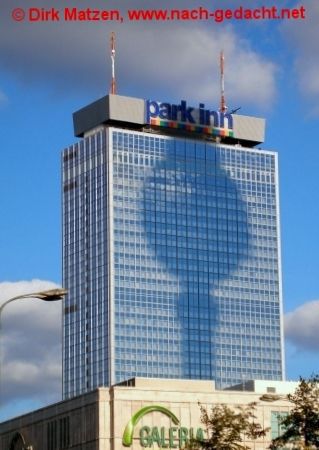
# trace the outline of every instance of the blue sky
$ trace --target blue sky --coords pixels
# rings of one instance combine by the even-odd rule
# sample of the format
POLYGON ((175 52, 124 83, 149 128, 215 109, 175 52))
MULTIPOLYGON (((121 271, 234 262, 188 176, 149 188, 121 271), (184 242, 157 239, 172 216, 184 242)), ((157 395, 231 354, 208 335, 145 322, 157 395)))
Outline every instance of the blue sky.
MULTIPOLYGON (((43 23, 13 22, 10 11, 16 7, 64 8, 68 1, 16 1, 2 0, 0 8, 0 204, 1 210, 0 255, 0 302, 16 294, 61 284, 61 218, 60 155, 63 148, 74 142, 72 112, 108 93, 110 82, 109 33, 115 30, 117 43, 116 66, 119 94, 175 102, 183 98, 196 105, 201 101, 213 108, 218 106, 219 89, 218 56, 222 48, 226 54, 226 100, 230 107, 242 106, 241 114, 261 116, 267 118, 265 149, 277 150, 279 154, 284 303, 286 326, 287 379, 292 379, 318 372, 319 340, 317 330, 319 311, 318 257, 319 253, 319 159, 315 136, 319 126, 319 68, 318 41, 319 3, 313 0, 305 1, 306 21, 211 22, 165 22, 112 24, 108 23, 43 23)), ((2 381, 5 397, 0 413, 0 420, 60 399, 60 305, 51 305, 46 308, 31 299, 28 305, 14 305, 3 315, 3 354, 2 381)), ((111 2, 94 1, 95 8, 119 8, 124 12, 129 8, 194 7, 194 0, 162 2, 136 0, 111 2)), ((217 7, 235 7, 239 4, 234 0, 223 0, 217 7)), ((82 0, 75 3, 79 8, 92 7, 92 2, 82 0)), ((293 1, 278 0, 276 6, 295 6, 293 1)), ((270 0, 258 1, 254 5, 272 5, 270 0)), ((204 0, 200 5, 209 6, 211 2, 204 0)))

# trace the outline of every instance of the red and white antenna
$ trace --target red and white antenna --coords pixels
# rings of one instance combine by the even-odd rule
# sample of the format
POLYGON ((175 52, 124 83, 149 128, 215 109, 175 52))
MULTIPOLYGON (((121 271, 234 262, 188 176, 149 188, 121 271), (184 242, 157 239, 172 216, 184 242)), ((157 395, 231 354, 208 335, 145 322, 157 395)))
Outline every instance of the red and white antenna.
POLYGON ((116 94, 116 89, 115 70, 115 33, 113 32, 112 31, 110 40, 111 48, 111 52, 112 70, 112 76, 110 92, 112 94, 116 94))
POLYGON ((223 51, 221 51, 220 56, 220 85, 221 93, 220 106, 219 111, 225 113, 227 110, 228 109, 226 105, 225 96, 225 92, 224 73, 224 62, 225 60, 223 51))

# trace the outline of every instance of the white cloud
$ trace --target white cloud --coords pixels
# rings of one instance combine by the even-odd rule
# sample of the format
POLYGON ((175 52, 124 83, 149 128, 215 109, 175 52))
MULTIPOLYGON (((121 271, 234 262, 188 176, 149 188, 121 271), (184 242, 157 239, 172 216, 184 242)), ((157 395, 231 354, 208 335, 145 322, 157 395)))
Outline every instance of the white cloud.
MULTIPOLYGON (((36 401, 40 404, 44 404, 61 399, 61 313, 62 309, 61 302, 45 302, 35 299, 21 299, 7 305, 3 310, 1 317, 1 336, 2 358, 3 363, 1 369, 2 405, 8 407, 18 401, 24 400, 29 401, 36 401)), ((54 282, 39 280, 31 281, 7 282, 0 283, 0 304, 10 298, 27 293, 33 293, 58 287, 54 282)))
POLYGON ((148 28, 131 36, 134 48, 142 48, 143 52, 139 53, 133 57, 128 47, 123 48, 123 70, 125 64, 130 75, 139 89, 143 88, 154 95, 159 90, 177 98, 186 98, 192 100, 199 100, 214 101, 218 106, 220 86, 219 73, 219 52, 223 48, 225 55, 225 75, 226 99, 231 106, 238 106, 242 103, 257 106, 265 110, 274 99, 276 91, 276 84, 275 80, 276 70, 275 64, 253 50, 247 41, 236 34, 232 27, 220 29, 208 29, 204 27, 195 26, 191 28, 175 25, 174 29, 162 34, 160 29, 155 30, 148 28), (165 51, 157 51, 158 42, 165 51))
POLYGON ((318 331, 319 315, 319 300, 308 302, 289 313, 285 317, 285 328, 286 338, 298 348, 308 351, 319 352, 319 335, 318 331))
MULTIPOLYGON (((126 95, 145 96, 153 97, 157 95, 159 100, 185 98, 190 100, 214 102, 211 107, 217 106, 219 98, 219 51, 224 48, 226 59, 226 95, 230 106, 244 105, 258 107, 263 110, 273 103, 276 93, 276 67, 272 61, 257 51, 253 44, 228 23, 224 24, 197 21, 191 22, 152 22, 115 24, 85 23, 68 23, 60 22, 55 24, 31 23, 15 24, 14 33, 10 13, 12 5, 8 0, 6 6, 8 21, 2 25, 4 38, 0 43, 0 55, 4 69, 10 72, 22 83, 45 83, 48 88, 68 95, 72 92, 79 92, 81 88, 90 89, 93 95, 103 95, 109 90, 110 70, 109 44, 108 40, 111 29, 116 30, 116 71, 118 80, 119 92, 126 95)), ((127 1, 122 1, 113 6, 125 11, 133 5, 127 1)), ((160 5, 154 0, 149 0, 147 8, 164 8, 164 3, 160 5)), ((135 0, 134 7, 145 7, 145 2, 135 0)), ((165 6, 180 7, 179 2, 166 2, 165 6)), ((95 7, 105 7, 105 1, 97 0, 95 7)), ((194 4, 189 0, 184 0, 183 8, 194 4)), ((204 0, 203 5, 211 8, 210 1, 204 0)), ((225 0, 226 6, 235 2, 225 0)), ((42 0, 41 7, 48 3, 42 0)), ((61 7, 68 4, 61 1, 61 7)), ((36 6, 37 1, 31 6, 36 6)))
MULTIPOLYGON (((318 73, 319 69, 319 55, 318 50, 319 30, 318 26, 319 18, 319 4, 317 0, 306 0, 303 4, 306 9, 306 20, 302 21, 286 21, 282 27, 282 32, 286 39, 287 44, 291 49, 294 58, 293 73, 301 92, 309 101, 309 105, 313 108, 313 112, 318 113, 319 85, 318 73)), ((294 77, 290 73, 290 78, 294 77)))

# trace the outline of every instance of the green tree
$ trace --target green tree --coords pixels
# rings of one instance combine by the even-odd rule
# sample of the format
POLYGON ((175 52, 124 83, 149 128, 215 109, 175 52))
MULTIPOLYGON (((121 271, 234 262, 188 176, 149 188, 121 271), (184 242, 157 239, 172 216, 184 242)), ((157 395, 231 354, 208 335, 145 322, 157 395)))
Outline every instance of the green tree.
POLYGON ((284 431, 282 435, 272 441, 271 449, 276 449, 281 447, 288 442, 295 448, 300 449, 319 449, 319 375, 313 375, 307 380, 301 377, 297 388, 293 394, 288 394, 287 398, 292 403, 293 407, 285 418, 280 421, 284 427, 284 431))
POLYGON ((253 441, 264 436, 268 430, 262 428, 260 424, 256 421, 255 411, 256 407, 256 403, 251 403, 245 406, 239 406, 232 408, 222 404, 213 406, 209 413, 204 406, 200 405, 201 413, 201 420, 206 429, 207 438, 201 441, 197 440, 192 441, 189 447, 193 449, 222 450, 247 450, 251 448, 244 443, 248 440, 253 441))

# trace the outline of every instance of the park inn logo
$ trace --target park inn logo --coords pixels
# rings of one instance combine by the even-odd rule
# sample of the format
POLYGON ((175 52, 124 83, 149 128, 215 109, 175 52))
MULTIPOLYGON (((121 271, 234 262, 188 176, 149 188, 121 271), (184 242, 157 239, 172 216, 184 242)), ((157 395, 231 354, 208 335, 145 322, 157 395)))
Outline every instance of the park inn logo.
POLYGON ((190 107, 185 100, 181 100, 180 104, 170 104, 170 103, 146 100, 145 105, 145 109, 146 115, 145 120, 147 124, 153 125, 161 127, 171 128, 208 135, 224 137, 234 137, 234 127, 232 114, 218 111, 213 111, 206 109, 205 104, 199 103, 199 108, 190 107))
POLYGON ((125 447, 132 447, 134 434, 138 435, 138 439, 141 447, 157 447, 161 449, 165 448, 178 449, 184 448, 187 443, 193 439, 204 439, 204 430, 201 428, 188 428, 181 425, 179 419, 168 409, 162 406, 156 405, 144 407, 137 411, 130 419, 125 428, 123 435, 122 442, 125 447), (150 426, 144 425, 138 429, 138 433, 135 431, 142 417, 153 412, 158 412, 168 417, 173 425, 168 427, 160 426, 150 426))

